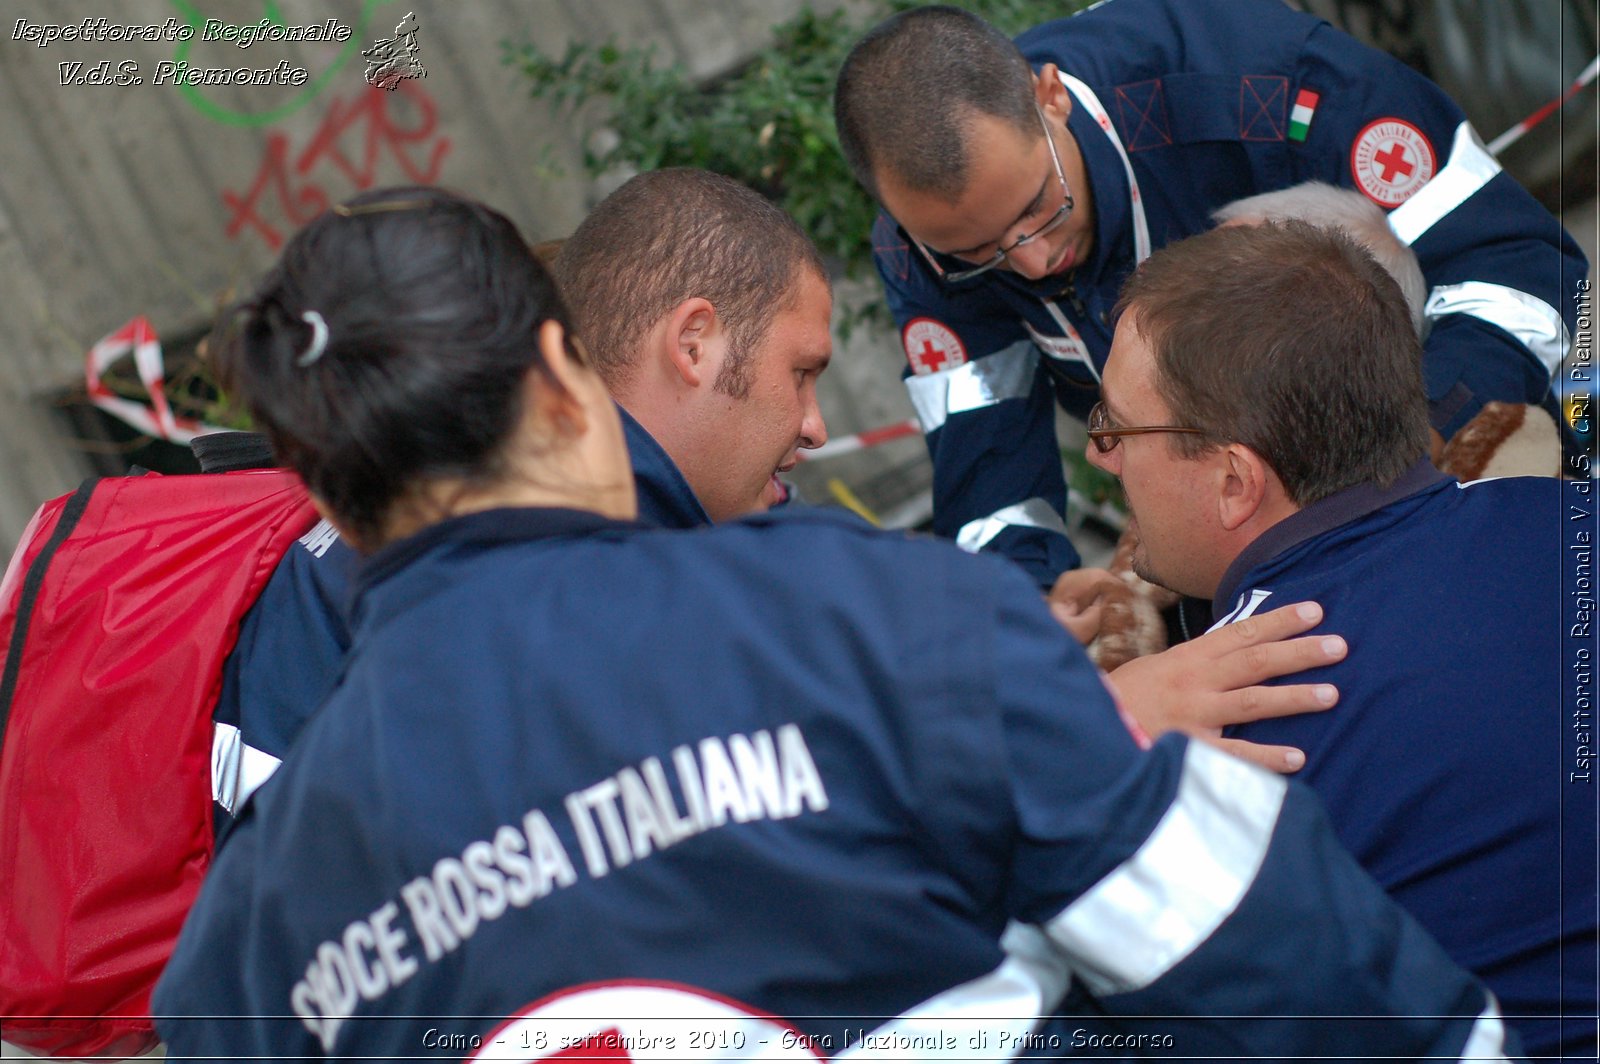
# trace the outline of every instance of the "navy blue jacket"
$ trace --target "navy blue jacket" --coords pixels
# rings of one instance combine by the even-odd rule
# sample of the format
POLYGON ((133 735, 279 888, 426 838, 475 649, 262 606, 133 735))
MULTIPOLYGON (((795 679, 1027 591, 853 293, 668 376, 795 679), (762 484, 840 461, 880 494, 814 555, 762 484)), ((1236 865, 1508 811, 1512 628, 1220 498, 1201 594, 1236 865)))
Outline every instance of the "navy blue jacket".
POLYGON ((1297 776, 1321 795, 1337 834, 1355 856, 1460 962, 1487 982, 1531 1053, 1596 1053, 1596 781, 1592 775, 1593 723, 1595 493, 1593 483, 1522 477, 1460 486, 1422 463, 1388 491, 1362 486, 1319 501, 1273 527, 1238 558, 1223 579, 1214 606, 1223 623, 1288 602, 1315 600, 1325 608, 1324 629, 1346 636, 1352 651, 1341 666, 1293 677, 1293 682, 1333 681, 1342 694, 1334 710, 1230 728, 1235 738, 1304 748, 1308 764, 1297 776))
POLYGON ((934 467, 934 529, 969 548, 1002 552, 1024 566, 1043 587, 1079 560, 1064 531, 1065 490, 1053 421, 1055 404, 1081 419, 1093 405, 1115 322, 1110 318, 1121 284, 1135 265, 1134 201, 1120 142, 1137 185, 1153 249, 1211 227, 1210 213, 1235 199, 1316 180, 1362 191, 1391 212, 1390 224, 1415 251, 1430 289, 1424 371, 1435 425, 1447 438, 1489 400, 1542 403, 1575 327, 1575 287, 1587 272, 1582 254, 1557 221, 1488 156, 1460 110, 1441 90, 1396 60, 1277 0, 1110 0, 1081 15, 1045 24, 1016 39, 1031 64, 1051 62, 1079 80, 1104 109, 1117 140, 1099 127, 1085 93, 1075 87, 1068 127, 1083 154, 1096 216, 1095 251, 1067 280, 1033 283, 1000 269, 962 285, 943 286, 891 219, 881 215, 873 235, 876 261, 910 361, 906 382, 926 435, 934 467), (1316 96, 1303 130, 1291 121, 1305 93, 1316 96))
POLYGON ((781 1044, 800 1035, 830 1054, 861 1044, 965 1051, 982 1034, 993 1058, 1009 1058, 1075 979, 1112 1013, 1172 1016, 1152 1029, 1197 1055, 1436 1054, 1499 1053, 1499 1023, 1487 998, 1338 847, 1309 791, 1174 734, 1141 754, 1092 667, 1020 572, 931 539, 884 533, 818 510, 763 515, 691 534, 650 530, 572 511, 520 509, 464 515, 384 549, 365 567, 346 673, 281 768, 252 798, 207 879, 153 1000, 161 1035, 182 1059, 458 1056, 479 1047, 503 1060, 672 1047, 696 1060, 716 1049, 815 1059, 781 1044), (1279 1016, 1266 1024, 1206 1017, 1279 1016), (1391 1016, 1378 1024, 1321 1018, 1391 1016))
MULTIPOLYGON (((275 771, 288 747, 334 685, 350 642, 349 601, 362 558, 324 520, 286 553, 258 600, 242 620, 238 641, 224 668, 223 683, 215 712, 212 768, 218 838, 225 837, 234 812, 251 791, 275 771)), ((654 527, 684 529, 709 525, 711 521, 670 457, 637 421, 618 406, 636 482, 640 522, 654 527)))

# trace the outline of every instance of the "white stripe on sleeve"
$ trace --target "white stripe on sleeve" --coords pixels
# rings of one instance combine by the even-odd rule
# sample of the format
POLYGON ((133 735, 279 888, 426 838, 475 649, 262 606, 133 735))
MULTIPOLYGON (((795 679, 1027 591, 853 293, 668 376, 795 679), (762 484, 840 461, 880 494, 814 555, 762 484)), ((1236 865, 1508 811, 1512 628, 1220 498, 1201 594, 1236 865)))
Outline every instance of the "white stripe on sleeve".
POLYGON ((1007 929, 1001 943, 1007 954, 1006 960, 991 972, 939 994, 869 1032, 866 1046, 856 1044, 830 1058, 836 1060, 936 1061, 941 1060, 1004 1060, 1020 1055, 1040 1017, 1049 1015, 1067 992, 1071 977, 1064 956, 1037 928, 1014 922, 1007 929), (980 1031, 986 1039, 984 1052, 973 1052, 980 1031))
POLYGON ((1476 1020, 1460 1058, 1464 1061, 1504 1064, 1508 1059, 1505 1047, 1505 1027, 1496 1001, 1491 993, 1487 1008, 1476 1020))
POLYGON ((1023 341, 996 352, 948 370, 926 375, 915 375, 906 379, 907 390, 924 433, 929 434, 942 427, 949 416, 986 407, 1008 399, 1024 398, 1029 394, 1037 368, 1039 356, 1037 348, 1031 343, 1023 341))
POLYGON ((977 553, 1003 531, 1011 527, 1033 527, 1065 535, 1067 531, 1062 518, 1045 499, 1034 497, 1019 503, 1005 507, 985 517, 978 518, 963 525, 957 534, 956 541, 960 548, 971 553, 977 553))
POLYGON ((1547 303, 1522 291, 1491 283, 1472 281, 1453 285, 1440 286, 1432 289, 1424 308, 1424 316, 1431 323, 1450 314, 1463 314, 1478 318, 1505 331, 1530 351, 1552 376, 1557 372, 1571 345, 1570 335, 1560 314, 1547 303))
POLYGON ((249 796, 274 773, 281 763, 280 759, 245 743, 237 726, 220 722, 214 724, 211 769, 213 799, 231 814, 235 814, 249 796))
POLYGON ((1448 161, 1444 167, 1419 190, 1388 215, 1389 226, 1403 242, 1410 245, 1491 180, 1502 169, 1468 122, 1463 122, 1456 129, 1448 161))
POLYGON ((1049 935, 1068 952, 1074 970, 1092 992, 1101 995, 1134 991, 1152 984, 1192 953, 1234 911, 1248 891, 1266 855, 1287 790, 1284 779, 1193 740, 1187 747, 1176 799, 1141 848, 1045 926, 1049 935))

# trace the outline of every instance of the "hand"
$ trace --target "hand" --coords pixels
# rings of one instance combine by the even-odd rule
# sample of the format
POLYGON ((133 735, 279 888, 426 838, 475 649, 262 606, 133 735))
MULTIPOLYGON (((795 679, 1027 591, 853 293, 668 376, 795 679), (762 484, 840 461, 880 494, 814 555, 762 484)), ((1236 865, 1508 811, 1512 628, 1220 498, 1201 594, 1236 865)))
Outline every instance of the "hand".
POLYGON ((1102 622, 1104 597, 1122 590, 1123 586, 1114 575, 1103 569, 1078 569, 1062 571, 1046 598, 1053 617, 1086 647, 1099 632, 1102 622))
POLYGON ((1299 603, 1236 622, 1162 652, 1131 660, 1106 676, 1125 708, 1153 738, 1174 729, 1205 739, 1239 757, 1278 772, 1295 772, 1305 764, 1304 752, 1292 747, 1264 745, 1220 737, 1223 726, 1328 709, 1336 703, 1339 694, 1332 684, 1261 686, 1262 681, 1341 661, 1349 649, 1341 636, 1325 635, 1291 638, 1321 622, 1323 612, 1317 603, 1299 603))

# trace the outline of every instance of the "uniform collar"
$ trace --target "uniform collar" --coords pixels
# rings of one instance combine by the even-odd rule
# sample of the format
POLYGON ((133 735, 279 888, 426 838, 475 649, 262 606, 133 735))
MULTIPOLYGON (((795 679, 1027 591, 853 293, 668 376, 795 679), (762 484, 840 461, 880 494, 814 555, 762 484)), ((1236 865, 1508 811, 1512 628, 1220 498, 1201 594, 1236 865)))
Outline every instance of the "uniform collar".
POLYGON ((548 508, 501 508, 445 520, 380 550, 361 564, 351 599, 357 602, 371 586, 379 584, 440 544, 451 542, 493 543, 563 537, 580 537, 603 531, 649 528, 687 529, 712 523, 670 456, 624 408, 617 406, 635 475, 640 519, 625 523, 585 511, 548 508))
POLYGON ((558 538, 581 538, 604 532, 622 532, 646 529, 646 525, 636 521, 619 521, 590 511, 537 507, 506 507, 477 512, 443 520, 381 549, 369 557, 361 567, 356 580, 356 597, 363 600, 373 587, 384 582, 423 556, 446 544, 467 544, 490 546, 505 543, 558 538))
POLYGON ((623 406, 617 405, 635 477, 640 522, 654 527, 684 529, 712 524, 702 505, 669 455, 642 425, 623 406))
POLYGON ((1083 160, 1086 177, 1095 214, 1095 247, 1090 259, 1078 267, 1074 274, 1095 282, 1108 274, 1111 264, 1132 258, 1132 233, 1131 198, 1122 161, 1113 143, 1086 106, 1074 95, 1074 103, 1067 121, 1068 130, 1075 140, 1083 160))
POLYGON ((1223 576, 1213 602, 1213 616, 1224 617, 1245 577, 1252 571, 1309 539, 1369 515, 1406 498, 1440 487, 1451 479, 1436 469, 1427 458, 1422 458, 1386 489, 1370 482, 1345 489, 1309 505, 1277 523, 1257 538, 1236 557, 1223 576))

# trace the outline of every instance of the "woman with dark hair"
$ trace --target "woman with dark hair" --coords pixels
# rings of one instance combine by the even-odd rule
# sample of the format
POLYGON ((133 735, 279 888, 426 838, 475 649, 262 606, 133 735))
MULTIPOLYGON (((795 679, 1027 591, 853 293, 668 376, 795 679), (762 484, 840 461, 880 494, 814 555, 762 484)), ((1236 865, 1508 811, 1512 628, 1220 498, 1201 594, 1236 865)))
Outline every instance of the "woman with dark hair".
POLYGON ((276 774, 250 798, 209 876, 154 998, 172 1056, 413 1058, 471 1051, 510 1060, 559 1054, 801 1058, 868 1045, 896 1050, 970 1046, 1004 1059, 1039 1042, 1032 1029, 1076 980, 1110 1014, 1194 1015, 1130 1033, 1084 1019, 1071 1034, 1097 1046, 1182 1045, 1195 1054, 1302 1055, 1336 1043, 1346 1052, 1421 1055, 1495 1045, 1492 1004, 1340 851, 1305 791, 1174 733, 1141 754, 1093 669, 1020 571, 931 540, 881 534, 820 510, 767 514, 692 533, 640 528, 617 410, 568 329, 559 295, 510 223, 484 205, 435 189, 371 192, 312 221, 229 325, 219 355, 227 377, 332 522, 371 555, 358 581, 353 644, 342 679, 276 774), (1271 1024, 1221 1023, 1207 1016, 1278 1016, 1271 1024), (1396 1016, 1353 1029, 1332 1016, 1396 1016))
MULTIPOLYGON (((575 390, 595 385, 593 375, 568 371, 583 358, 571 347, 569 318, 552 281, 508 219, 481 205, 432 188, 401 188, 362 195, 320 217, 297 236, 253 298, 241 306, 218 347, 219 374, 246 397, 280 460, 301 473, 324 515, 365 553, 445 516, 508 504, 560 505, 571 500, 612 517, 634 517, 625 449, 592 478, 566 472, 551 478, 570 456, 538 434, 525 438, 524 403, 540 406, 531 422, 570 419, 582 403, 575 390)), ((621 445, 614 416, 596 437, 621 445)))

